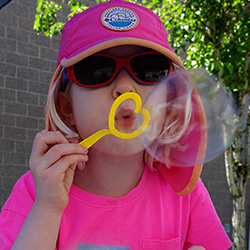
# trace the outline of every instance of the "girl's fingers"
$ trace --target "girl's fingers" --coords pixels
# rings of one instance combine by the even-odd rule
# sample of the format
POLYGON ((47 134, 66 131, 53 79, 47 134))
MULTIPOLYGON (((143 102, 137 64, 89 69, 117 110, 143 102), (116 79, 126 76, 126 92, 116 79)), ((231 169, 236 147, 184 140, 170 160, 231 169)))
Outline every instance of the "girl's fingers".
POLYGON ((74 171, 76 167, 78 162, 85 162, 88 160, 88 156, 87 155, 79 154, 72 154, 70 155, 64 156, 59 159, 53 166, 49 168, 54 174, 64 174, 67 169, 74 169, 74 171))
POLYGON ((64 182, 64 186, 67 192, 69 192, 71 186, 73 182, 75 171, 77 164, 73 164, 65 171, 64 182))
POLYGON ((77 167, 78 169, 82 171, 85 167, 85 162, 78 162, 77 167))
POLYGON ((68 142, 64 136, 58 131, 58 132, 43 131, 36 134, 33 144, 32 153, 35 158, 43 156, 48 150, 50 147, 56 144, 68 143, 68 142))
MULTIPOLYGON (((47 188, 52 186, 56 187, 59 185, 63 185, 64 182, 68 183, 72 183, 75 170, 76 166, 78 162, 84 162, 89 158, 85 155, 75 154, 73 155, 65 156, 63 157, 50 167, 46 168, 37 167, 33 169, 32 173, 33 173, 34 178, 37 182, 39 184, 43 183, 43 188, 47 188)), ((57 188, 53 188, 54 192, 57 188)))
POLYGON ((33 146, 33 148, 30 160, 30 165, 37 165, 34 163, 38 158, 39 160, 39 165, 44 167, 42 168, 48 168, 59 160, 64 156, 75 154, 86 155, 87 153, 87 149, 77 144, 69 144, 65 137, 59 132, 41 132, 36 135, 36 137, 33 146))
POLYGON ((87 150, 83 147, 79 145, 75 144, 58 144, 49 149, 50 150, 46 153, 46 157, 43 157, 41 164, 46 168, 50 167, 53 164, 61 159, 62 157, 67 156, 75 155, 86 156, 87 152, 87 150))

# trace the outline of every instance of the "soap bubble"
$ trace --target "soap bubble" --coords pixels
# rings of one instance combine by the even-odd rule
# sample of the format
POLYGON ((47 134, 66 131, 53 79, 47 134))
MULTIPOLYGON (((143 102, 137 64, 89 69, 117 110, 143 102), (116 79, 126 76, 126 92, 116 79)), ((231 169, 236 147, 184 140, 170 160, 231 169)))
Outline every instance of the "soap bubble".
POLYGON ((229 146, 232 141, 237 128, 236 124, 237 116, 237 109, 232 97, 225 87, 223 87, 215 77, 211 76, 203 70, 199 69, 197 70, 181 71, 171 74, 166 81, 156 86, 147 99, 143 107, 149 111, 151 118, 150 122, 146 130, 140 137, 145 147, 147 152, 157 160, 167 165, 182 166, 191 166, 203 164, 214 159, 224 151, 229 146))

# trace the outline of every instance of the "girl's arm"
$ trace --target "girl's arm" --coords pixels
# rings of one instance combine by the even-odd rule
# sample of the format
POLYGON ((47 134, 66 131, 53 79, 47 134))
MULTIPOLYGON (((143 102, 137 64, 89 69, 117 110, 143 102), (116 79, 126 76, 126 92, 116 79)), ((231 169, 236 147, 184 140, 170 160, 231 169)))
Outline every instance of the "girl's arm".
POLYGON ((68 193, 73 182, 74 174, 78 162, 86 162, 88 158, 86 149, 76 144, 69 144, 62 134, 58 132, 48 132, 44 131, 37 134, 34 141, 32 152, 30 158, 30 167, 36 187, 36 198, 34 204, 21 229, 11 249, 22 249, 29 250, 50 249, 55 250, 61 218, 62 213, 68 204, 68 193))
POLYGON ((34 203, 34 204, 20 231, 11 249, 40 249, 49 249, 54 250, 56 246, 57 237, 58 235, 60 222, 61 218, 61 214, 55 214, 48 212, 34 203))

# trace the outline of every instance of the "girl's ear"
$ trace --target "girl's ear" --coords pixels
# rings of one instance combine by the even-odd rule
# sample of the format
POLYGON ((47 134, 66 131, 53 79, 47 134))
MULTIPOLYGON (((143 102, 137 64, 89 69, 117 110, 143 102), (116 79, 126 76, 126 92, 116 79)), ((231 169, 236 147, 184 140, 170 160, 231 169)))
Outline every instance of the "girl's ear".
POLYGON ((65 123, 65 124, 71 128, 73 128, 75 124, 75 122, 72 108, 70 95, 69 94, 68 92, 58 92, 58 95, 56 105, 57 111, 60 116, 60 117, 65 123))

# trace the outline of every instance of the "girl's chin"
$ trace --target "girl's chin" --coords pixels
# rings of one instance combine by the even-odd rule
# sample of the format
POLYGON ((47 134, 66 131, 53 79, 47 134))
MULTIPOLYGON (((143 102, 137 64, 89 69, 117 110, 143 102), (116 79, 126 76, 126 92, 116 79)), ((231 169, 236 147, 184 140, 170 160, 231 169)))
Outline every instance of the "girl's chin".
POLYGON ((113 137, 112 139, 103 138, 94 145, 91 147, 95 150, 107 155, 114 156, 122 157, 125 156, 129 156, 137 154, 143 151, 144 151, 144 147, 141 142, 138 138, 132 139, 122 139, 113 137))

